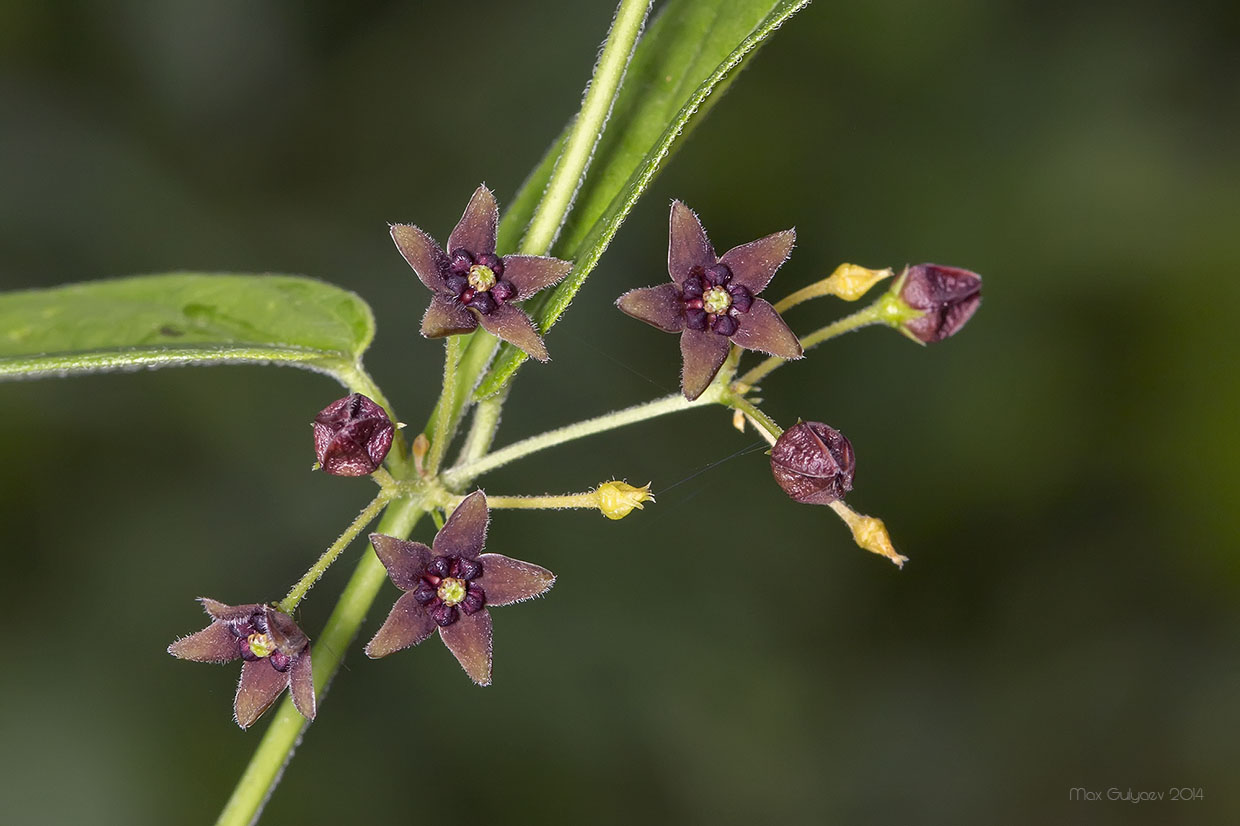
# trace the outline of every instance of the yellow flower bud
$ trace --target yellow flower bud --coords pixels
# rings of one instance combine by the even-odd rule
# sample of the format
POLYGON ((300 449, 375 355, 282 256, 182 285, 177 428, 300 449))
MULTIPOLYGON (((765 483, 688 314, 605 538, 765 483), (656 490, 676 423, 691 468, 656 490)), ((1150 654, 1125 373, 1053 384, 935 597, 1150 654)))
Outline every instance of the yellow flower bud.
POLYGON ((880 281, 893 275, 893 269, 873 270, 853 264, 846 263, 839 266, 823 284, 827 292, 847 301, 854 301, 860 298, 880 281))
POLYGON ((649 484, 639 487, 633 486, 621 481, 610 481, 600 485, 596 491, 598 502, 598 507, 601 513, 608 518, 614 520, 622 519, 635 509, 644 509, 642 503, 648 501, 654 501, 654 496, 651 494, 649 484))
POLYGON ((851 530, 854 540, 859 547, 887 558, 901 568, 908 559, 895 550, 883 521, 878 518, 859 514, 851 510, 841 499, 829 504, 851 530))

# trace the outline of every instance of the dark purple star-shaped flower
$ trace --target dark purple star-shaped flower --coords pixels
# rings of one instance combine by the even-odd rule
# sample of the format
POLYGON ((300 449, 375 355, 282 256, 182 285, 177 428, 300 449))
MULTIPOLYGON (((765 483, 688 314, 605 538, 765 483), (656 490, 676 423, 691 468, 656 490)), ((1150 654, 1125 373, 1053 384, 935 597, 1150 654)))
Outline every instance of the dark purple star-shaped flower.
POLYGON ((683 360, 682 389, 688 400, 697 399, 708 387, 725 360, 731 341, 745 349, 756 350, 790 360, 802 357, 802 348, 797 338, 768 301, 754 297, 763 290, 790 253, 796 237, 793 230, 782 231, 732 249, 718 258, 696 214, 680 201, 673 201, 670 215, 668 269, 673 283, 628 291, 615 302, 623 312, 667 332, 682 332, 681 347, 683 360))
POLYGON ((480 186, 475 192, 462 217, 449 237, 446 253, 429 235, 413 225, 399 224, 391 226, 391 235, 402 255, 434 297, 422 321, 421 332, 425 337, 434 338, 470 332, 480 324, 489 332, 542 361, 549 358, 541 337, 528 316, 510 302, 525 300, 537 292, 560 281, 571 269, 571 262, 543 256, 521 255, 496 256, 498 209, 494 195, 486 186, 480 186))
POLYGON ((394 584, 405 592, 394 605, 386 621, 366 647, 367 655, 376 659, 422 642, 438 629, 441 638, 475 684, 484 685, 491 683, 492 659, 492 621, 486 606, 501 606, 533 598, 546 592, 554 584, 555 576, 544 568, 499 554, 482 553, 489 516, 485 495, 479 490, 464 499, 433 540, 432 547, 379 534, 370 534, 371 543, 394 584))
POLYGON ((269 605, 251 604, 232 606, 207 598, 199 598, 203 608, 213 621, 207 628, 178 640, 169 646, 168 651, 178 658, 202 662, 225 663, 240 658, 244 661, 234 703, 235 720, 242 729, 248 728, 271 706, 286 688, 290 689, 295 706, 306 719, 313 720, 317 711, 313 685, 309 640, 292 618, 269 605))

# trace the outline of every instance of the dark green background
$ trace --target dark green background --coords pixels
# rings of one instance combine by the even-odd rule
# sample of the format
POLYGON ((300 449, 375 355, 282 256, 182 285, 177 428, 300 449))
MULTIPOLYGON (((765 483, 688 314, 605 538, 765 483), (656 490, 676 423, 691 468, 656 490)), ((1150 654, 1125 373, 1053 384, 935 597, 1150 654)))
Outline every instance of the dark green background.
MULTIPOLYGON (((793 505, 772 483, 761 451, 719 462, 757 443, 710 410, 633 428, 535 457, 485 479, 490 493, 577 491, 614 475, 654 483, 659 503, 617 524, 593 514, 499 514, 489 547, 550 566, 561 578, 547 600, 497 611, 496 685, 475 689, 437 641, 374 664, 354 650, 269 807, 266 822, 761 823, 1237 823, 1240 519, 1237 515, 1240 216, 1240 24, 1233 4, 915 2, 819 3, 781 31, 679 153, 637 209, 549 342, 554 362, 524 368, 500 430, 501 443, 675 388, 676 342, 611 308, 621 290, 662 281, 669 198, 695 206, 720 249, 796 224, 799 246, 771 289, 777 295, 821 277, 843 260, 879 267, 926 260, 972 268, 986 275, 986 304, 959 337, 922 350, 889 331, 869 330, 828 345, 767 381, 765 408, 779 420, 822 419, 849 434, 860 460, 852 505, 883 517, 910 562, 903 572, 856 548, 829 509, 793 505), (1203 802, 1068 802, 1069 790, 1203 788, 1203 802)), ((0 284, 5 290, 173 269, 303 272, 355 289, 375 306, 380 332, 367 363, 408 423, 422 423, 437 393, 441 348, 416 335, 427 295, 392 247, 385 222, 414 221, 443 238, 480 180, 506 202, 576 105, 610 15, 610 3, 251 3, 225 2, 0 4, 0 284)), ((174 662, 163 647, 203 623, 194 596, 244 602, 278 597, 369 497, 370 483, 312 474, 308 420, 340 391, 313 373, 237 366, 0 385, 0 630, 0 821, 17 824, 209 823, 263 731, 241 733, 228 719, 236 668, 174 662)), ((321 627, 360 545, 306 601, 301 619, 312 636, 321 627)), ((788 314, 802 333, 848 309, 825 299, 788 314)), ((398 592, 386 586, 362 633, 372 633, 398 592)))

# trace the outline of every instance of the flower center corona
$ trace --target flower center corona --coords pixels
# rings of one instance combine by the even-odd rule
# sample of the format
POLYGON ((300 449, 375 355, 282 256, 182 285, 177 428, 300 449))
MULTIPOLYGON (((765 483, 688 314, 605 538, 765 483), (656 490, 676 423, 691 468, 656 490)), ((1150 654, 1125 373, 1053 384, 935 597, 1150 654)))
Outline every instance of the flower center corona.
POLYGON ((489 290, 496 284, 497 280, 495 273, 490 267, 480 264, 474 264, 468 271, 467 277, 469 285, 475 292, 484 292, 489 290))
POLYGON ((255 632, 247 637, 247 641, 250 650, 257 658, 268 658, 276 649, 274 642, 268 634, 255 632))
POLYGON ((444 604, 450 606, 454 606, 463 602, 467 594, 467 587, 465 582, 459 578, 449 577, 441 580, 437 590, 437 595, 444 604))
POLYGON ((714 315, 718 315, 728 310, 732 304, 732 297, 728 291, 721 287, 712 287, 705 291, 702 297, 702 307, 708 313, 714 315))

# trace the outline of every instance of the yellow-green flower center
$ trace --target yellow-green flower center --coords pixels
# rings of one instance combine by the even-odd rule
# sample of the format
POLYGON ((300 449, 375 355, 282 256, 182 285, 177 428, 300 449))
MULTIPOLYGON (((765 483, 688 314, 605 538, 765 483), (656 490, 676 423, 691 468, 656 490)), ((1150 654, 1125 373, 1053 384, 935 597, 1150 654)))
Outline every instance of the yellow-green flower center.
POLYGON ((463 580, 453 577, 449 577, 441 580, 437 590, 437 595, 445 605, 453 606, 459 604, 465 599, 467 592, 467 588, 466 584, 463 580))
POLYGON ((730 307, 732 303, 732 299, 727 290, 721 287, 712 287, 703 293, 703 308, 707 313, 717 315, 727 311, 730 307))
POLYGON ((266 658, 276 651, 275 643, 269 635, 264 633, 253 633, 246 638, 251 652, 258 658, 266 658))
POLYGON ((477 292, 489 291, 495 284, 497 280, 494 271, 484 265, 476 264, 470 267, 467 277, 469 285, 477 292))

